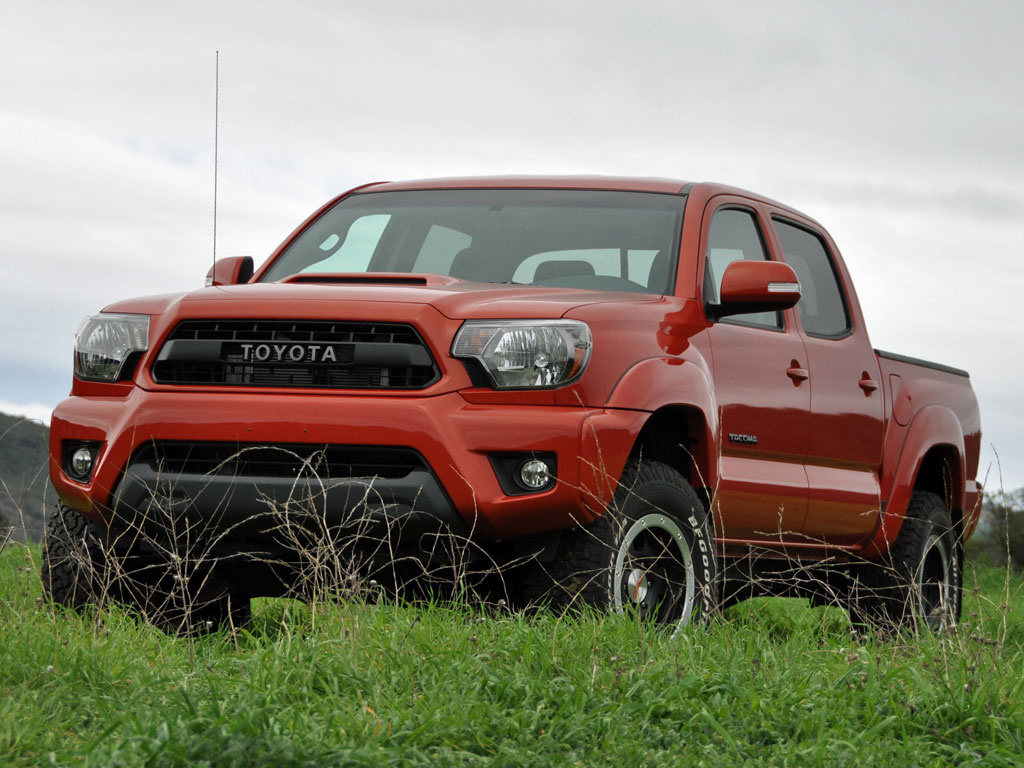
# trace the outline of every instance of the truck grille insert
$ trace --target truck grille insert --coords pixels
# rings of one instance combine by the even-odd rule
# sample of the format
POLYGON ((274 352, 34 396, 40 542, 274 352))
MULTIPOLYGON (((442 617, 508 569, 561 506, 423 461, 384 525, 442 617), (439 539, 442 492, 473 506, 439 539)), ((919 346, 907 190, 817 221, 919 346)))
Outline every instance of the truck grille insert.
POLYGON ((364 389, 423 389, 439 379, 439 372, 426 345, 413 327, 404 324, 319 321, 263 320, 188 320, 178 324, 167 338, 152 368, 153 379, 161 384, 293 388, 364 389))
POLYGON ((131 463, 145 465, 155 472, 171 477, 179 475, 226 476, 241 478, 320 478, 324 480, 343 478, 403 478, 415 471, 427 469, 425 461, 416 451, 407 448, 370 446, 291 444, 274 445, 200 442, 166 442, 151 442, 137 451, 131 463))

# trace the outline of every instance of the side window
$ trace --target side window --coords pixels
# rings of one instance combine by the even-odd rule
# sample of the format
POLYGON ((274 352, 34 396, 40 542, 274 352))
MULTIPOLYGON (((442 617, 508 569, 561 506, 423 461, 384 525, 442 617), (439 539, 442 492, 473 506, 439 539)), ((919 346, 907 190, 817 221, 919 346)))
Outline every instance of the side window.
POLYGON ((374 214, 360 217, 351 224, 343 239, 338 233, 327 233, 317 247, 323 256, 304 268, 299 272, 332 273, 365 272, 381 237, 391 217, 389 214, 374 214))
POLYGON ((797 307, 803 329, 808 335, 827 337, 844 336, 850 329, 849 316, 834 263, 822 239, 816 234, 804 228, 775 218, 773 223, 783 250, 785 260, 795 271, 800 281, 802 297, 797 307))
POLYGON ((429 230, 423 242, 412 269, 416 273, 424 273, 446 275, 450 273, 452 263, 459 252, 469 247, 472 239, 470 235, 451 228, 434 224, 429 230))
MULTIPOLYGON (((767 260, 767 253, 761 233, 753 213, 747 210, 726 208, 717 210, 713 215, 709 230, 706 259, 705 286, 705 301, 711 304, 719 303, 721 281, 727 266, 735 260, 767 260)), ((722 322, 728 322, 777 329, 782 329, 781 312, 763 312, 732 316, 722 322)))

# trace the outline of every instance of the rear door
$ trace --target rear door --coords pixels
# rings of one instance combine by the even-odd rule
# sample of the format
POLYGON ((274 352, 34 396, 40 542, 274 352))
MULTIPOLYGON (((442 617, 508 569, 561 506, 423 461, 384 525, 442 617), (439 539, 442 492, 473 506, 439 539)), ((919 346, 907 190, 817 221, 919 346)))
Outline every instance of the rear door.
MULTIPOLYGON (((792 310, 727 317, 712 323, 708 331, 719 414, 721 451, 719 485, 713 492, 720 516, 716 520, 725 539, 748 541, 778 540, 784 534, 788 539, 801 530, 806 512, 808 487, 804 464, 807 448, 810 392, 804 346, 792 310)), ((704 256, 704 303, 717 304, 719 286, 726 266, 734 260, 760 260, 773 258, 765 234, 770 223, 763 206, 740 197, 716 196, 708 203, 702 224, 702 252, 704 256)))
POLYGON ((776 212, 771 224, 784 260, 792 266, 800 281, 802 297, 796 312, 808 360, 810 411, 806 466, 809 489, 809 505, 803 532, 808 539, 843 545, 854 545, 873 530, 880 514, 880 489, 879 478, 883 433, 883 396, 877 359, 864 329, 855 327, 852 294, 845 289, 850 284, 828 238, 813 225, 776 212))

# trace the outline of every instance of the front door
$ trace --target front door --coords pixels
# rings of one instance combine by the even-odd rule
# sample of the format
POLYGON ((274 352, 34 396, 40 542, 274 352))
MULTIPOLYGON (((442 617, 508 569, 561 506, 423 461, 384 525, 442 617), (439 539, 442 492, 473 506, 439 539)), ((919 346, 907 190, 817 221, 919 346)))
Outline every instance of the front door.
MULTIPOLYGON (((723 539, 735 541, 768 541, 793 538, 802 528, 807 508, 807 479, 804 464, 807 448, 810 401, 806 353, 792 311, 749 314, 723 318, 708 328, 719 414, 721 452, 718 487, 713 490, 716 507, 716 526, 723 539)), ((705 303, 716 304, 724 267, 736 260, 764 260, 770 258, 763 231, 767 221, 747 200, 718 196, 711 201, 703 223, 705 263, 704 288, 705 303)))

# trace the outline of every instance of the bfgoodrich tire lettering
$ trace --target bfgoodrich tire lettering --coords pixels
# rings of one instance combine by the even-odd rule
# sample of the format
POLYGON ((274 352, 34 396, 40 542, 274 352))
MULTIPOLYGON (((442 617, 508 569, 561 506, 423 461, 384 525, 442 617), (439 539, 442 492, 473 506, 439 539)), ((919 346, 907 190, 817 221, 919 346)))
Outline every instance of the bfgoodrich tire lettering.
POLYGON ((694 491, 680 474, 661 462, 634 459, 628 463, 613 499, 601 520, 564 534, 555 560, 546 566, 543 579, 534 588, 533 598, 544 600, 557 609, 588 604, 602 610, 632 613, 668 626, 681 627, 707 614, 716 604, 714 593, 716 573, 711 520, 694 491))

